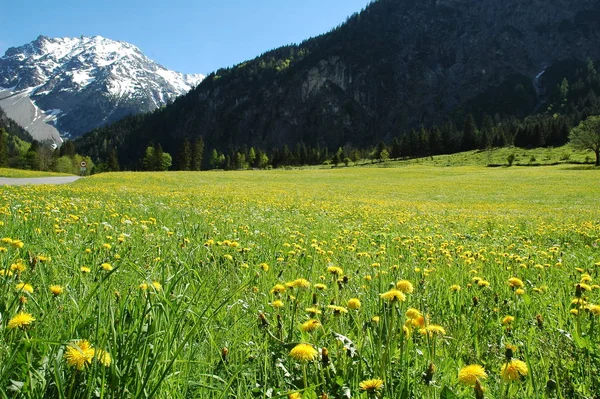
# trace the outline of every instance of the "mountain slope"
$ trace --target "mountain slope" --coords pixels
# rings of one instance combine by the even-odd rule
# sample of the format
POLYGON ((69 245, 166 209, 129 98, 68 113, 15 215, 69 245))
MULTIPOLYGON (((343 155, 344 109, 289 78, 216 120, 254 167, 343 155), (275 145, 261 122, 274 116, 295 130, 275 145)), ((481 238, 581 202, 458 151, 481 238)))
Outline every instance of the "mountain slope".
POLYGON ((186 93, 203 79, 203 75, 184 75, 167 69, 147 58, 137 47, 125 42, 115 41, 98 36, 74 38, 51 38, 39 36, 36 40, 21 47, 9 48, 0 60, 0 104, 11 117, 30 130, 35 138, 57 141, 57 131, 68 137, 76 137, 88 131, 120 119, 127 115, 151 111, 168 103, 178 96, 186 93))
MULTIPOLYGON (((442 0, 378 0, 330 33, 308 40, 298 46, 288 46, 267 53, 253 60, 208 76, 197 88, 164 109, 142 118, 116 125, 121 153, 132 159, 138 159, 149 141, 160 142, 165 150, 173 152, 183 137, 191 138, 202 135, 207 147, 222 150, 250 145, 268 149, 302 142, 308 145, 334 148, 345 145, 364 146, 387 140, 413 127, 441 123, 454 116, 468 112, 511 115, 523 117, 533 112, 543 99, 539 77, 546 68, 563 59, 600 59, 600 4, 595 0, 442 0)), ((79 141, 80 150, 101 157, 105 156, 96 143, 111 139, 115 132, 110 127, 96 131, 79 141)))

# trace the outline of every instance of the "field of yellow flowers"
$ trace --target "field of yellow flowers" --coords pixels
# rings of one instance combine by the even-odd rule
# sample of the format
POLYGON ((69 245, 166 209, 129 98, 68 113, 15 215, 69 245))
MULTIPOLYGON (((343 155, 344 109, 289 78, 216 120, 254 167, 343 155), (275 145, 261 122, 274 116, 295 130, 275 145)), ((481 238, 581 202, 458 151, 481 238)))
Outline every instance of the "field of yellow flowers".
POLYGON ((0 187, 0 398, 547 398, 600 398, 600 191, 598 171, 565 167, 509 168, 408 166, 397 168, 353 168, 318 170, 176 173, 121 173, 92 176, 66 186, 0 187))

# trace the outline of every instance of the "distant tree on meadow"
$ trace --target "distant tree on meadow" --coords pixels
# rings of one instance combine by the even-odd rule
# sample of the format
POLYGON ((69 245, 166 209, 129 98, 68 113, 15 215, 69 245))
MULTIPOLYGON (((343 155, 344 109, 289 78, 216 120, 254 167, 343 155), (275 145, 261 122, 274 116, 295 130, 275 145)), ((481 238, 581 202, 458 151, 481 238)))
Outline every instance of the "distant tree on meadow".
POLYGON ((569 137, 570 141, 574 148, 592 150, 595 154, 595 165, 600 167, 600 116, 590 116, 579 124, 579 125, 571 130, 569 137))

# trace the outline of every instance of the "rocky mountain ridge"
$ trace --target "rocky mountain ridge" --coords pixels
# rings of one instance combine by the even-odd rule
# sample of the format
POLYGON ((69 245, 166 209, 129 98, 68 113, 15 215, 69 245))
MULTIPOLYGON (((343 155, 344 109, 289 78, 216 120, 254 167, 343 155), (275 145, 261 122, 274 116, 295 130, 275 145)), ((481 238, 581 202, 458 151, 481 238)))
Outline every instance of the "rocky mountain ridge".
POLYGON ((178 96, 186 93, 203 80, 203 75, 187 75, 169 70, 146 57, 136 46, 125 42, 111 40, 100 36, 72 38, 50 38, 41 36, 24 46, 9 48, 0 60, 0 105, 8 115, 29 130, 36 139, 59 141, 59 136, 76 137, 88 131, 115 121, 127 115, 151 111, 172 101, 178 96))

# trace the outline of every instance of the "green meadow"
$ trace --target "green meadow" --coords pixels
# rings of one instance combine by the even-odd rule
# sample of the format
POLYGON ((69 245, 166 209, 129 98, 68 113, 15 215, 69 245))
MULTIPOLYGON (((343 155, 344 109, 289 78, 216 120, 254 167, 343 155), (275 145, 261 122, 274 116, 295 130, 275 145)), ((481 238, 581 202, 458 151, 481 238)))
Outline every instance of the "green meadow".
MULTIPOLYGON (((0 398, 533 398, 597 398, 600 391, 600 240, 600 170, 565 163, 553 166, 527 167, 515 165, 542 161, 545 154, 526 154, 511 167, 485 167, 480 165, 446 166, 447 160, 319 169, 221 172, 109 173, 87 177, 67 186, 0 186, 0 398)), ((492 163, 505 164, 506 155, 502 154, 492 163)))

